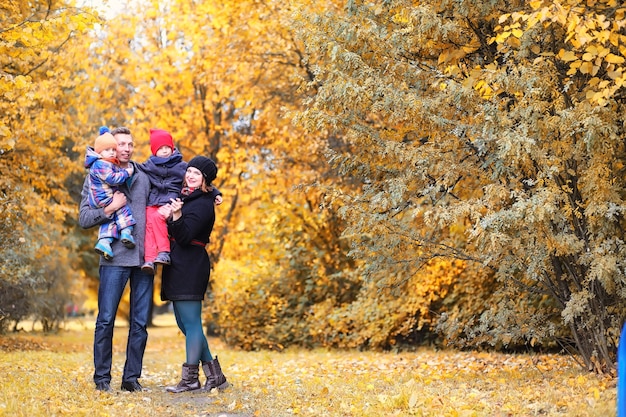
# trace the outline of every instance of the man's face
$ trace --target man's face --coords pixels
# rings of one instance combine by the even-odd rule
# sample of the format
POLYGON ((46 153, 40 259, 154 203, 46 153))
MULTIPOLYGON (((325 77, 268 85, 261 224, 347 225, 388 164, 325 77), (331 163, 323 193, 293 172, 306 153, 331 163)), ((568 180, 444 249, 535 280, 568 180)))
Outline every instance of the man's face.
POLYGON ((121 165, 127 165, 131 159, 134 149, 134 144, 133 139, 131 135, 122 133, 119 133, 114 136, 117 142, 117 157, 121 165))

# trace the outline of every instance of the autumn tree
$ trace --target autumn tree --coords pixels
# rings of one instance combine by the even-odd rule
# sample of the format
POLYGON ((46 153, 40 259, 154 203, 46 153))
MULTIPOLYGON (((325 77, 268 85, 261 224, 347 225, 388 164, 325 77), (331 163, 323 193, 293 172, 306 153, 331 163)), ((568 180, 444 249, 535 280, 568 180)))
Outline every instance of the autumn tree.
POLYGON ((68 232, 70 228, 67 222, 74 214, 65 181, 73 170, 71 147, 73 138, 79 135, 68 109, 66 92, 76 87, 71 64, 77 61, 72 55, 72 42, 90 26, 94 16, 84 12, 63 1, 1 1, 0 9, 0 215, 4 219, 0 244, 0 279, 1 295, 0 328, 9 321, 18 321, 28 315, 42 321, 47 329, 54 327, 63 317, 63 306, 76 294, 80 276, 73 271, 72 239, 68 232))
MULTIPOLYGON (((203 3, 197 13, 190 13, 191 3, 183 1, 141 3, 141 10, 134 10, 132 4, 110 24, 106 22, 96 28, 94 41, 82 50, 87 57, 80 73, 83 101, 95 104, 81 112, 80 122, 93 127, 100 123, 132 125, 137 143, 136 159, 146 158, 148 127, 168 128, 186 159, 199 152, 215 157, 220 168, 217 184, 225 195, 225 204, 217 210, 222 216, 212 236, 211 255, 216 266, 209 310, 219 320, 220 330, 228 342, 248 348, 285 346, 289 344, 351 346, 381 348, 432 330, 444 299, 469 293, 461 289, 478 281, 479 274, 466 274, 451 292, 449 284, 460 280, 454 275, 466 270, 464 263, 432 262, 423 277, 418 269, 406 271, 404 285, 391 292, 381 285, 363 285, 363 274, 370 273, 376 264, 349 257, 354 244, 352 235, 340 236, 348 219, 339 218, 340 205, 323 205, 324 194, 361 188, 360 178, 330 168, 323 157, 325 145, 337 153, 355 154, 354 145, 332 129, 322 128, 306 133, 291 123, 291 112, 306 108, 319 89, 318 61, 324 58, 305 54, 304 42, 295 38, 292 16, 295 4, 244 2, 203 3), (355 324, 365 321, 368 329, 379 330, 374 338, 369 331, 354 335, 355 324), (386 314, 402 306, 402 312, 386 314)), ((341 2, 299 2, 340 15, 344 13, 341 2)), ((461 320, 460 308, 445 308, 451 318, 461 320)), ((376 256, 403 252, 403 248, 391 246, 376 256)), ((487 288, 477 298, 476 309, 484 307, 487 288)), ((380 277, 394 277, 395 270, 380 268, 380 277)), ((90 142, 82 141, 76 147, 79 152, 90 142)))
MULTIPOLYGON (((385 347, 402 337, 413 336, 426 326, 443 328, 447 339, 501 345, 545 343, 550 337, 568 346, 561 333, 564 323, 587 366, 601 369, 611 365, 613 341, 623 316, 621 296, 621 111, 621 11, 608 1, 589 6, 515 2, 502 6, 472 2, 383 2, 364 5, 359 2, 263 2, 196 3, 172 0, 130 3, 113 24, 101 20, 79 45, 73 36, 94 23, 74 9, 48 9, 50 21, 61 24, 38 53, 47 65, 32 67, 31 78, 12 75, 3 123, 18 132, 16 138, 38 138, 37 133, 46 132, 47 146, 36 146, 31 160, 2 158, 15 171, 11 186, 22 180, 35 189, 36 204, 25 198, 25 218, 62 218, 70 204, 65 186, 76 200, 82 177, 81 158, 99 124, 132 126, 137 142, 137 161, 148 157, 148 128, 168 128, 185 158, 201 153, 215 158, 221 170, 217 184, 227 198, 209 250, 217 264, 215 313, 222 314, 229 339, 248 347, 303 343, 385 347), (465 317, 459 310, 466 296, 479 300, 465 317), (16 89, 24 84, 27 100, 11 108, 16 89), (243 319, 268 313, 251 326, 243 319), (40 172, 59 172, 46 183, 40 172), (15 108, 28 108, 29 124, 23 117, 15 108), (371 328, 358 336, 353 330, 369 324, 371 328), (331 167, 320 157, 326 151, 331 167)), ((26 142, 12 139, 1 142, 10 155, 25 154, 26 142)), ((53 240, 64 241, 62 226, 53 240)), ((47 222, 42 231, 59 223, 47 222)), ((21 202, 19 192, 10 201, 21 202)))
POLYGON ((320 85, 318 95, 297 120, 311 131, 324 127, 340 133, 353 145, 351 153, 336 153, 328 160, 347 175, 362 178, 362 187, 354 193, 336 192, 331 203, 340 205, 351 226, 344 232, 353 237, 354 255, 367 260, 371 274, 381 285, 396 285, 430 259, 449 258, 475 262, 494 272, 500 283, 500 302, 482 315, 473 332, 491 335, 493 342, 529 342, 551 338, 576 349, 587 368, 600 371, 614 367, 616 339, 624 317, 624 143, 624 59, 626 52, 623 30, 625 9, 613 0, 585 2, 575 0, 561 3, 548 1, 495 3, 491 2, 348 2, 348 16, 304 10, 297 15, 301 39, 319 65, 314 82, 320 85), (534 308, 509 308, 525 298, 534 308), (558 337, 561 326, 569 327, 569 338, 558 337))
MULTIPOLYGON (((287 25, 292 7, 281 2, 229 2, 196 4, 190 1, 148 2, 130 5, 112 21, 97 25, 92 41, 82 47, 82 54, 87 57, 78 73, 82 88, 76 101, 91 103, 80 115, 79 124, 94 128, 101 124, 131 126, 136 140, 136 159, 140 162, 148 156, 148 128, 159 127, 171 131, 176 145, 187 160, 196 154, 208 155, 216 160, 220 171, 215 185, 224 193, 225 202, 218 210, 218 219, 209 250, 214 263, 219 264, 225 256, 248 273, 236 288, 222 286, 219 280, 234 272, 226 267, 213 273, 217 298, 256 289, 255 272, 245 267, 263 256, 272 267, 267 279, 284 276, 276 293, 265 284, 260 287, 268 295, 260 309, 270 309, 274 299, 290 308, 281 310, 282 316, 292 317, 290 325, 283 325, 283 334, 295 333, 287 328, 299 324, 309 305, 338 288, 350 292, 352 287, 334 284, 328 277, 354 262, 347 257, 347 241, 338 239, 337 215, 319 210, 320 191, 306 192, 294 189, 296 185, 313 183, 317 178, 332 181, 320 152, 324 133, 305 135, 285 117, 287 109, 301 108, 303 96, 299 91, 301 78, 310 78, 311 70, 303 60, 302 45, 296 42, 287 25), (316 287, 306 283, 319 279, 330 285, 316 287)), ((221 298, 207 305, 217 314, 223 314, 227 323, 229 305, 221 298)), ((86 136, 74 146, 77 153, 82 152, 90 139, 86 136)), ((249 326, 248 318, 238 316, 239 324, 249 326)))

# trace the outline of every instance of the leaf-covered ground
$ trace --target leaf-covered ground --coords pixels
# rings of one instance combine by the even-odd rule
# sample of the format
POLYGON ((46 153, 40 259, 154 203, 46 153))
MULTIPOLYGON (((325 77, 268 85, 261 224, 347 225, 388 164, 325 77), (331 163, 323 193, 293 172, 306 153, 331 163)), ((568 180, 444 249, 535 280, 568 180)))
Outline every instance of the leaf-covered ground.
POLYGON ((221 393, 199 394, 195 393, 173 394, 165 392, 164 387, 178 382, 181 364, 184 359, 184 339, 166 315, 158 327, 151 329, 144 363, 144 374, 140 382, 151 391, 138 393, 127 393, 119 390, 127 328, 121 326, 116 329, 114 344, 113 394, 95 392, 92 380, 92 319, 85 319, 83 328, 75 326, 56 335, 25 332, 0 337, 0 415, 7 416, 249 416, 277 417, 286 416, 555 416, 605 417, 616 415, 616 378, 598 376, 584 372, 570 357, 553 355, 514 355, 426 350, 410 353, 384 353, 351 351, 301 350, 246 352, 230 349, 214 338, 209 341, 213 353, 218 355, 226 375, 234 386, 221 393))

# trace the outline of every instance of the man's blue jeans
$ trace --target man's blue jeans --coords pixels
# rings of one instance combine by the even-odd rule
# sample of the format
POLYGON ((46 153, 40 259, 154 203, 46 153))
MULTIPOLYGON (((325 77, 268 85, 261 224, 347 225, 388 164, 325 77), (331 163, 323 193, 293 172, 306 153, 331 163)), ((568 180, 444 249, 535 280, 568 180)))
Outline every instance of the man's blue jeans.
POLYGON ((135 382, 141 375, 143 357, 148 336, 147 331, 147 325, 153 293, 153 276, 145 273, 138 267, 100 266, 100 281, 98 293, 98 314, 95 327, 94 350, 94 363, 95 367, 94 378, 94 383, 106 382, 110 383, 111 379, 112 353, 112 346, 115 318, 126 283, 130 280, 130 306, 129 331, 126 352, 126 360, 123 373, 122 382, 135 382))

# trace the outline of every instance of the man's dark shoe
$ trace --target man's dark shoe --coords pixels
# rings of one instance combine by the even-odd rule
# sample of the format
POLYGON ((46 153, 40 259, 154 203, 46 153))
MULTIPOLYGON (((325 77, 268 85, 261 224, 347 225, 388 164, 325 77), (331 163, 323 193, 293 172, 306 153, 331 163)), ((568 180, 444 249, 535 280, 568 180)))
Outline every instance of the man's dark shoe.
POLYGON ((112 392, 112 390, 109 383, 107 382, 100 382, 96 384, 96 390, 106 392, 112 392))
POLYGON ((121 386, 121 390, 130 392, 141 391, 143 390, 143 387, 136 381, 131 381, 129 382, 122 382, 121 386))

